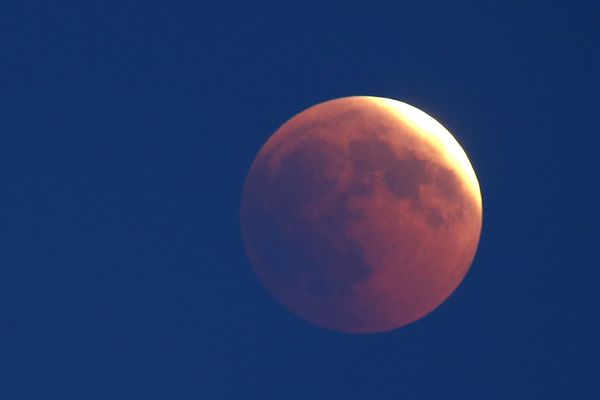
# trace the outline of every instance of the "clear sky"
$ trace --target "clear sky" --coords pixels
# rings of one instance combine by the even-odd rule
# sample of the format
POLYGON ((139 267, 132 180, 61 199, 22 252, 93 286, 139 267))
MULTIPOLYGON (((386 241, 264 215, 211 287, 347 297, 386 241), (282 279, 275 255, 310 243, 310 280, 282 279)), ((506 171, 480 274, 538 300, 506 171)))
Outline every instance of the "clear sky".
POLYGON ((2 1, 0 9, 0 399, 142 399, 600 399, 599 216, 600 7, 596 2, 468 1, 410 2, 309 2, 105 1, 2 1), (465 281, 448 301, 424 319, 397 331, 367 336, 334 333, 314 327, 288 313, 266 293, 254 277, 242 247, 239 225, 239 204, 243 180, 255 155, 273 131, 294 114, 316 103, 350 94, 392 97, 419 107, 443 123, 463 145, 478 175, 483 197, 484 223, 479 252, 465 281))

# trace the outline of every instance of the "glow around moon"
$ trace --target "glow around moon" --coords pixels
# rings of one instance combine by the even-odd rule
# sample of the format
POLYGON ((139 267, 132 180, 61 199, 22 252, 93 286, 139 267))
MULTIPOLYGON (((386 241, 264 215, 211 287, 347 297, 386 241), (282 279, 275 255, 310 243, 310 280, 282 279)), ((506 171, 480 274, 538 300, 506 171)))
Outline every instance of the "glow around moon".
POLYGON ((482 208, 480 191, 476 176, 466 154, 451 134, 430 116, 410 105, 391 99, 361 96, 337 99, 316 105, 295 116, 278 129, 262 148, 250 168, 242 194, 241 223, 245 248, 258 278, 270 293, 286 308, 308 321, 322 327, 345 332, 368 333, 395 329, 423 317, 442 303, 458 286, 469 269, 476 251, 481 230, 482 208))

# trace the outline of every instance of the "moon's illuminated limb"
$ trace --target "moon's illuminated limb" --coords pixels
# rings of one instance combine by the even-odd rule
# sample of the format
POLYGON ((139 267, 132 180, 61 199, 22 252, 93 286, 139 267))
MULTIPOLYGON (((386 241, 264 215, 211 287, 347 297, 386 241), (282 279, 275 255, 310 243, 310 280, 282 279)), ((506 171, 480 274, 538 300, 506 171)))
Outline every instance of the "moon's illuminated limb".
POLYGON ((447 159, 451 163, 457 165, 456 171, 460 173, 463 178, 468 185, 473 196, 478 200, 481 206, 481 196, 479 184, 472 166, 464 150, 449 131, 441 124, 436 120, 424 112, 415 107, 400 101, 387 98, 364 96, 370 101, 372 101, 385 107, 395 114, 406 124, 413 128, 416 133, 425 137, 433 143, 447 159))

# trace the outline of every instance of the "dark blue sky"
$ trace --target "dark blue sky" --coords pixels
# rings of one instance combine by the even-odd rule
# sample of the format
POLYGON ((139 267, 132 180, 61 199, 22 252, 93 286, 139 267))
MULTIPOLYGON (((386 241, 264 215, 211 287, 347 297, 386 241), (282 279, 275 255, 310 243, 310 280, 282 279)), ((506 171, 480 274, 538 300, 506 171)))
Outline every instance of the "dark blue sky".
POLYGON ((592 2, 438 2, 375 2, 320 2, 231 3, 127 1, 4 1, 0 7, 0 393, 2 399, 429 399, 600 399, 599 222, 600 7, 592 2), (238 210, 243 179, 257 151, 276 128, 294 114, 320 101, 348 95, 373 95, 400 99, 427 111, 452 131, 467 151, 479 177, 484 203, 484 225, 479 250, 470 272, 455 294, 433 314, 401 330, 375 335, 346 335, 321 330, 292 316, 269 297, 255 279, 241 245, 238 210))

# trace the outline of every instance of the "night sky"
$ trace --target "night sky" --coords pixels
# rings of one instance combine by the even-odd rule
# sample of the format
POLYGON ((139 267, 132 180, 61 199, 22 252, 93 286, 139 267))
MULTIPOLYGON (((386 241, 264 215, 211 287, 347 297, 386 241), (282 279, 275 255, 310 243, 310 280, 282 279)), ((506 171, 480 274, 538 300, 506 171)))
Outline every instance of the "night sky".
POLYGON ((0 8, 0 398, 4 400, 163 399, 600 399, 600 166, 598 160, 600 124, 600 6, 592 2, 385 2, 235 2, 217 5, 201 1, 3 1, 0 8), (374 335, 341 334, 314 327, 286 311, 258 284, 242 246, 239 218, 241 189, 252 160, 269 136, 291 116, 321 101, 352 95, 384 96, 404 101, 431 114, 452 132, 468 154, 480 181, 484 210, 481 243, 470 272, 455 293, 431 315, 402 329, 374 335))

